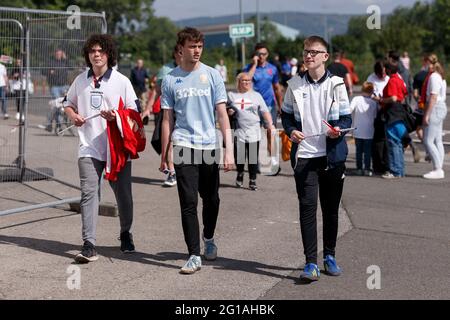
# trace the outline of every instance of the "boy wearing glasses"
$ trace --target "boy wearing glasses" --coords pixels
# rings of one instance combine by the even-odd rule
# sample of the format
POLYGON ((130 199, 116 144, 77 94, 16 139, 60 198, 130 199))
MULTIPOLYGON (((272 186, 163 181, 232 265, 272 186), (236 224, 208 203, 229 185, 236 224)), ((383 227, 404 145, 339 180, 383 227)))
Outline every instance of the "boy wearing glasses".
POLYGON ((339 206, 343 189, 344 179, 345 163, 348 151, 344 135, 341 129, 350 128, 352 120, 348 97, 343 79, 333 75, 326 69, 325 64, 329 57, 327 50, 328 44, 324 39, 318 36, 312 36, 305 39, 303 56, 307 71, 290 79, 283 103, 281 117, 284 130, 293 142, 291 153, 291 164, 293 168, 300 207, 300 218, 301 232, 306 262, 304 269, 300 276, 301 280, 307 282, 319 280, 320 273, 317 263, 317 227, 316 222, 317 200, 319 196, 323 217, 324 267, 327 274, 337 276, 341 274, 341 270, 335 259, 335 248, 337 239, 339 206), (330 128, 324 126, 325 121, 330 124, 330 128))
MULTIPOLYGON (((114 110, 123 105, 124 109, 130 109, 140 112, 139 101, 128 78, 113 69, 117 60, 117 54, 114 42, 110 35, 101 34, 94 34, 85 42, 83 50, 85 61, 89 69, 78 76, 71 85, 64 101, 64 109, 67 115, 77 127, 80 139, 79 156, 78 162, 81 190, 82 237, 84 242, 81 252, 74 258, 77 263, 88 263, 98 259, 95 247, 96 241, 96 228, 100 195, 100 182, 108 157, 107 121, 115 121, 116 117, 114 110)), ((125 253, 134 252, 135 248, 130 230, 133 222, 133 204, 131 186, 131 164, 129 160, 118 174, 117 181, 110 182, 117 201, 120 219, 120 231, 121 251, 125 253)))

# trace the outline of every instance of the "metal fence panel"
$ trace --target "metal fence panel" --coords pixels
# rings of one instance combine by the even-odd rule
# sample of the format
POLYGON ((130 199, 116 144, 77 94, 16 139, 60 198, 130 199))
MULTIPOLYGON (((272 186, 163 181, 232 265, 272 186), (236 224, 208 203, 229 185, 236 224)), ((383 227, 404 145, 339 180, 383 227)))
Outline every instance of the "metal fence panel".
POLYGON ((73 12, 19 9, 0 7, 0 61, 6 68, 12 90, 8 93, 6 101, 6 111, 9 115, 9 119, 0 118, 0 196, 6 195, 0 205, 0 213, 13 211, 24 204, 19 201, 15 202, 8 190, 15 189, 11 183, 26 183, 28 192, 37 192, 32 204, 27 203, 25 207, 41 207, 47 203, 51 205, 65 199, 72 199, 79 195, 79 181, 77 167, 78 136, 76 130, 68 130, 59 136, 57 132, 70 125, 63 111, 61 102, 67 89, 78 74, 85 70, 85 64, 82 55, 82 46, 91 33, 106 33, 106 22, 104 14, 79 12, 77 25, 69 22, 73 20, 73 12))

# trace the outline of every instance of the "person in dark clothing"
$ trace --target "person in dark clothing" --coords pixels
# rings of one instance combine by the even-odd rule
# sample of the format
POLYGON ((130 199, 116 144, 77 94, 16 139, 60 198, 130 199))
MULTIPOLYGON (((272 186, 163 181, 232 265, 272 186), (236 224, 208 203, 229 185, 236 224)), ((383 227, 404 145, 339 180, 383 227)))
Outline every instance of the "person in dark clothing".
MULTIPOLYGON (((50 88, 51 99, 55 99, 64 97, 68 88, 68 65, 66 55, 63 50, 59 48, 55 50, 55 53, 50 62, 50 67, 47 72, 47 82, 50 88)), ((45 129, 49 132, 53 132, 52 131, 53 120, 56 124, 56 132, 61 126, 61 122, 62 114, 60 114, 59 108, 51 108, 47 114, 47 121, 45 129)))
MULTIPOLYGON (((385 131, 385 119, 383 110, 380 108, 374 121, 374 134, 372 148, 372 165, 374 173, 380 175, 387 173, 389 169, 388 149, 385 131)), ((374 65, 374 77, 368 77, 373 83, 377 83, 378 78, 383 80, 379 82, 377 89, 378 94, 374 95, 373 97, 376 101, 380 102, 383 90, 387 83, 385 79, 389 79, 389 76, 386 75, 385 68, 387 61, 383 60, 379 60, 374 65)))
POLYGON ((144 62, 141 58, 136 61, 136 66, 132 69, 130 79, 132 85, 140 101, 141 106, 146 106, 147 99, 147 95, 145 94, 147 90, 146 87, 146 81, 150 79, 146 69, 144 67, 144 62))
POLYGON ((348 95, 350 96, 353 94, 352 81, 349 71, 345 65, 341 63, 340 58, 341 60, 341 53, 339 52, 335 52, 333 56, 334 60, 327 68, 330 73, 336 76, 343 78, 347 91, 348 95))

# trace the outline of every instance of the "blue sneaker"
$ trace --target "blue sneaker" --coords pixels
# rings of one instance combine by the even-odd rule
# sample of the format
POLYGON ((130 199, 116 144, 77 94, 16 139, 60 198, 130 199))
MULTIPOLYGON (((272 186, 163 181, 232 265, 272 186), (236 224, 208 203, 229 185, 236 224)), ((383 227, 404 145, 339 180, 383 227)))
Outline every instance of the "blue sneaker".
POLYGON ((204 243, 204 256, 206 260, 215 260, 217 257, 217 247, 214 242, 214 239, 207 240, 204 238, 203 237, 204 243))
POLYGON ((319 280, 320 276, 320 271, 317 265, 313 263, 307 263, 304 268, 303 272, 300 275, 300 280, 306 281, 310 282, 319 280))
POLYGON ((337 265, 335 258, 331 255, 327 255, 324 260, 324 263, 325 273, 332 276, 340 276, 342 272, 341 268, 337 265))

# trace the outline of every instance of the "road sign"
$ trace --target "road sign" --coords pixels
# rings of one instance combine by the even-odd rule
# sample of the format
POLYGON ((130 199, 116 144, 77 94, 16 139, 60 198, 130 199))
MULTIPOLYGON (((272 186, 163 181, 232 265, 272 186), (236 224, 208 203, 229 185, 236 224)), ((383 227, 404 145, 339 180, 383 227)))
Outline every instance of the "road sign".
POLYGON ((255 34, 254 29, 254 24, 252 23, 247 23, 245 24, 235 24, 229 25, 229 36, 232 38, 243 38, 254 37, 255 34))

